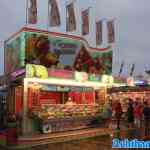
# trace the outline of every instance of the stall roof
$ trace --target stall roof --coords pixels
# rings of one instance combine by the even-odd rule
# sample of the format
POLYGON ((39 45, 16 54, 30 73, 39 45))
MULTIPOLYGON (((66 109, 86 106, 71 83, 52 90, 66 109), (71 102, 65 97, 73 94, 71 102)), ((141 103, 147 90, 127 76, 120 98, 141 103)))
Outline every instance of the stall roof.
POLYGON ((111 45, 106 46, 108 47, 103 48, 91 47, 88 42, 88 41, 83 38, 84 37, 73 35, 68 34, 57 32, 52 32, 45 30, 38 29, 29 27, 24 27, 22 28, 17 32, 13 34, 6 40, 5 41, 5 42, 9 42, 10 41, 17 36, 22 32, 31 32, 36 33, 34 32, 39 33, 41 33, 46 35, 50 35, 62 37, 66 38, 73 39, 81 41, 86 45, 88 49, 93 50, 102 51, 106 51, 111 48, 111 45))
POLYGON ((121 92, 137 92, 150 91, 150 86, 148 85, 144 86, 127 86, 113 87, 108 89, 109 94, 110 93, 121 92))
POLYGON ((80 82, 74 80, 64 79, 60 79, 52 78, 46 79, 30 78, 25 78, 24 81, 29 83, 29 82, 33 83, 46 84, 57 85, 66 86, 70 86, 85 87, 91 87, 95 89, 99 89, 101 87, 107 87, 107 84, 99 82, 94 82, 90 81, 80 82))

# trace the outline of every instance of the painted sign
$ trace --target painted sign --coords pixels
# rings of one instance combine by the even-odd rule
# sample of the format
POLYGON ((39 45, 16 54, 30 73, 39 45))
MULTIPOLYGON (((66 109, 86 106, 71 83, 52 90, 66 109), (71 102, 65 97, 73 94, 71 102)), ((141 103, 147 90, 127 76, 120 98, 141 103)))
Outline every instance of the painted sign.
POLYGON ((61 63, 62 68, 64 68, 68 66, 72 66, 74 61, 73 62, 76 53, 78 50, 80 46, 80 42, 72 39, 61 37, 52 36, 41 34, 27 32, 26 35, 26 61, 27 63, 40 64, 45 66, 49 68, 55 66, 55 68, 59 67, 61 63))

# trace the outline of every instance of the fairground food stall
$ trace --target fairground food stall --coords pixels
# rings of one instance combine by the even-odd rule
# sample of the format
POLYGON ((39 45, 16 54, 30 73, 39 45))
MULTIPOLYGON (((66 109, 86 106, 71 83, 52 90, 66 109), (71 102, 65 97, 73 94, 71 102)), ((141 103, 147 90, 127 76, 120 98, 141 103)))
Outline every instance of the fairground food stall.
POLYGON ((150 87, 147 82, 146 80, 133 80, 131 85, 127 83, 122 86, 109 88, 108 87, 107 92, 108 94, 110 99, 114 102, 117 100, 119 100, 120 101, 123 108, 123 111, 127 111, 127 105, 130 98, 131 100, 140 102, 142 105, 146 100, 150 105, 150 87))
POLYGON ((5 42, 5 75, 8 75, 9 84, 8 85, 8 114, 16 114, 20 130, 24 134, 29 134, 41 131, 44 133, 61 131, 72 130, 89 126, 91 124, 92 120, 100 110, 100 105, 104 104, 106 99, 106 88, 107 82, 102 82, 102 74, 111 74, 112 70, 112 51, 110 47, 101 49, 97 48, 91 48, 85 40, 80 37, 62 34, 27 28, 23 28, 9 39, 5 42), (71 99, 72 103, 67 101, 71 99))

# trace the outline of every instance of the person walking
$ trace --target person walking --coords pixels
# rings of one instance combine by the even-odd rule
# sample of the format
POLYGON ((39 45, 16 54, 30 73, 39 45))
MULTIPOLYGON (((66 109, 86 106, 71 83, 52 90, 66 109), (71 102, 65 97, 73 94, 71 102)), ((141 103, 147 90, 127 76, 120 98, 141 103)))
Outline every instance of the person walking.
POLYGON ((143 110, 144 120, 145 134, 146 137, 149 133, 149 130, 150 126, 149 128, 150 124, 150 105, 149 107, 147 102, 144 102, 144 106, 143 110))

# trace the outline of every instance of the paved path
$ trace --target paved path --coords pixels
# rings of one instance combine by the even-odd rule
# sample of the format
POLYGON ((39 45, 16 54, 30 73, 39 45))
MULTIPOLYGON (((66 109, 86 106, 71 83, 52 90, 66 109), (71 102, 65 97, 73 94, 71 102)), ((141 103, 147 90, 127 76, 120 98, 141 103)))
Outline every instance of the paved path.
MULTIPOLYGON (((47 146, 49 147, 53 146, 62 145, 59 143, 64 143, 64 145, 70 145, 70 147, 74 146, 75 145, 70 143, 77 141, 76 142, 80 145, 82 145, 83 143, 84 146, 89 145, 88 142, 83 142, 83 140, 89 139, 89 143, 93 144, 93 146, 99 145, 109 148, 107 147, 111 148, 111 143, 113 138, 118 138, 125 139, 123 138, 133 139, 137 138, 138 139, 143 139, 145 138, 143 132, 144 134, 144 130, 143 128, 139 129, 134 129, 136 128, 130 129, 124 128, 120 130, 108 129, 109 128, 96 127, 98 128, 93 128, 78 130, 74 131, 62 132, 58 133, 44 134, 31 136, 21 137, 19 138, 19 142, 17 146, 10 146, 9 149, 13 149, 18 150, 16 149, 29 150, 34 150, 34 148, 39 148, 39 149, 40 150, 45 150, 45 149, 40 148, 41 147, 45 147, 46 144, 47 146), (94 139, 97 138, 99 139, 94 139), (58 143, 60 144, 55 144, 58 143), (50 146, 47 145, 52 145, 50 146)), ((51 150, 55 150, 56 149, 48 148, 49 149, 46 148, 46 150, 51 150)), ((97 150, 96 148, 94 149, 92 147, 92 150, 97 150)), ((71 148, 67 150, 73 150, 72 148, 71 148)), ((67 149, 59 149, 61 150, 65 150, 67 149)), ((5 148, 1 149, 0 147, 0 150, 2 150, 5 148)), ((35 150, 39 150, 37 149, 35 149, 35 150)))

